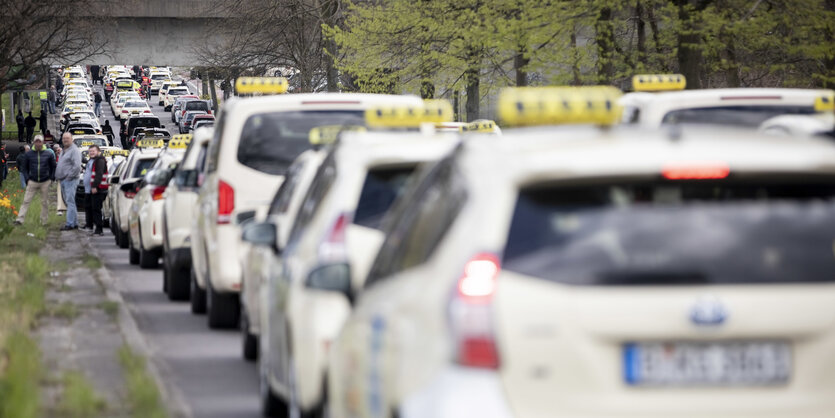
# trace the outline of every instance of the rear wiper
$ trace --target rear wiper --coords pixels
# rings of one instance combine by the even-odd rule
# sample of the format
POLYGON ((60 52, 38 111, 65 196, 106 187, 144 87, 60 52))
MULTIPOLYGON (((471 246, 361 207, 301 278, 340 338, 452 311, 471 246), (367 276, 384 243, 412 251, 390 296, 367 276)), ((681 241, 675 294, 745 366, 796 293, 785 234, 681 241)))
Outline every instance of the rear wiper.
POLYGON ((659 285, 699 285, 708 283, 708 276, 702 272, 696 271, 673 271, 654 270, 650 271, 612 271, 598 272, 596 275, 596 281, 598 285, 624 286, 659 285))

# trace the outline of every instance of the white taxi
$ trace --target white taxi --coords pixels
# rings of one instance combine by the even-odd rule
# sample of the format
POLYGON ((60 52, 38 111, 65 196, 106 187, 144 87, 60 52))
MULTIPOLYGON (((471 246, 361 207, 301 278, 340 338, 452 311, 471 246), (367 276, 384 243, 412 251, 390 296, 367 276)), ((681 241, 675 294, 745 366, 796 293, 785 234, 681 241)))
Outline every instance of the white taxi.
POLYGON ((683 90, 687 80, 681 75, 635 75, 633 79, 633 93, 625 94, 620 101, 624 108, 623 121, 648 128, 656 128, 663 125, 682 124, 708 124, 755 128, 772 118, 782 115, 805 115, 818 117, 835 127, 835 91, 823 89, 759 88, 734 88, 683 90))
POLYGON ((176 166, 182 159, 188 145, 191 140, 191 135, 174 135, 162 150, 148 172, 144 177, 132 202, 128 217, 131 246, 137 249, 139 253, 139 267, 147 269, 157 267, 163 250, 162 233, 162 214, 166 188, 173 175, 176 166))
POLYGON ((131 248, 129 255, 131 264, 139 264, 139 253, 137 249, 131 247, 128 218, 132 201, 138 191, 137 186, 153 164, 164 145, 163 140, 156 140, 145 140, 134 147, 125 162, 120 165, 125 167, 122 173, 115 179, 111 179, 111 184, 119 184, 115 191, 108 193, 112 195, 111 200, 113 215, 113 221, 111 228, 115 227, 114 231, 119 248, 131 248))
POLYGON ((182 82, 180 81, 169 80, 167 81, 163 81, 158 91, 158 106, 164 106, 167 95, 168 88, 174 88, 180 86, 182 82))
POLYGON ((153 115, 147 102, 139 98, 139 96, 129 95, 128 94, 127 99, 123 104, 120 100, 118 119, 126 120, 132 116, 149 115, 153 115))
POLYGON ((281 253, 286 246, 290 231, 298 214, 299 207, 326 153, 320 149, 311 149, 301 154, 288 169, 286 177, 265 213, 255 215, 251 223, 242 226, 242 241, 239 246, 242 277, 241 294, 241 317, 242 353, 245 360, 253 360, 257 358, 260 330, 260 301, 266 288, 262 286, 273 272, 280 268, 281 253), (260 224, 267 223, 266 227, 260 224))
MULTIPOLYGON (((329 287, 330 267, 336 265, 351 272, 355 280, 353 288, 359 289, 384 237, 380 229, 385 215, 423 164, 435 161, 452 151, 459 141, 457 134, 437 134, 431 131, 427 134, 420 132, 408 133, 400 131, 344 133, 320 166, 301 205, 287 244, 280 256, 281 267, 270 274, 260 311, 260 369, 263 412, 268 416, 318 416, 325 404, 325 383, 328 349, 350 312, 350 301, 329 287)), ((449 120, 453 117, 452 106, 444 100, 387 112, 381 109, 369 109, 367 117, 368 126, 377 126, 377 112, 396 115, 396 123, 386 119, 382 126, 399 128, 449 120), (413 119, 401 115, 421 115, 413 119)))
POLYGON ((151 71, 150 75, 151 83, 151 90, 152 94, 157 94, 163 83, 167 81, 171 81, 171 77, 170 73, 166 72, 158 71, 151 71))
MULTIPOLYGON (((121 172, 120 167, 130 154, 130 151, 114 147, 107 147, 101 150, 108 162, 108 173, 112 173, 108 179, 109 188, 108 189, 108 194, 105 199, 102 206, 102 215, 105 226, 110 227, 112 232, 112 218, 113 214, 112 207, 112 201, 111 196, 114 194, 110 191, 119 186, 112 182, 114 175, 117 179, 121 172)), ((83 189, 83 170, 80 176, 79 186, 83 189)))
MULTIPOLYGON (((710 127, 686 127, 678 133, 627 127, 585 127, 506 129, 503 137, 473 137, 416 182, 386 224, 387 237, 360 294, 351 294, 349 273, 330 272, 327 282, 354 302, 353 312, 331 348, 328 391, 331 417, 638 417, 828 417, 835 408, 835 361, 830 354, 835 348, 832 226, 835 209, 835 145, 819 139, 773 137, 756 132, 710 127)), ((554 93, 534 102, 510 91, 499 99, 504 124, 582 121, 615 123, 620 115, 610 110, 613 100, 574 100, 579 91, 554 93), (596 115, 584 114, 590 101, 596 115), (561 107, 566 97, 573 111, 561 107)))
POLYGON ((172 106, 177 98, 191 94, 187 86, 175 86, 168 87, 164 95, 163 104, 165 111, 172 111, 172 106))
MULTIPOLYGON (((230 99, 224 104, 209 151, 204 180, 200 188, 197 210, 192 231, 192 256, 198 292, 192 292, 191 298, 199 298, 205 294, 209 324, 211 328, 237 327, 240 313, 238 293, 242 282, 239 263, 224 261, 224 254, 238 255, 237 246, 240 239, 240 227, 234 223, 236 213, 266 207, 283 180, 286 170, 296 157, 311 147, 308 141, 309 131, 315 126, 341 124, 354 125, 363 123, 365 109, 379 104, 420 103, 419 97, 367 94, 301 94, 230 99)), ((257 78, 238 78, 236 90, 241 94, 262 90, 273 91, 278 87, 286 91, 287 80, 274 81, 257 78)))
POLYGON ((163 243, 163 289, 171 300, 188 300, 190 295, 191 275, 190 229, 197 197, 198 178, 205 162, 208 145, 213 133, 213 129, 208 128, 195 131, 193 138, 165 191, 163 199, 162 227, 163 243))

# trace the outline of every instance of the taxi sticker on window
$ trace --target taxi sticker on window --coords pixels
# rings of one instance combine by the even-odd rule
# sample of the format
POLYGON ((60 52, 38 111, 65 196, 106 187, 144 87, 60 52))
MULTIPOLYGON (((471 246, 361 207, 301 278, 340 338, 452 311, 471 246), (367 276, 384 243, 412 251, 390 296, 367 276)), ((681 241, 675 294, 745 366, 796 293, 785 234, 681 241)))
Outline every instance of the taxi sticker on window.
POLYGON ((73 133, 73 135, 82 135, 87 133, 86 131, 82 130, 74 130, 73 133))
POLYGON ((148 169, 146 168, 144 169, 140 172, 140 175, 144 176, 146 173, 147 175, 148 169))
POLYGON ((353 125, 328 125, 313 128, 309 133, 309 142, 313 145, 323 145, 335 142, 339 134, 346 131, 361 132, 367 131, 367 128, 363 126, 353 125))
POLYGON ((81 145, 82 147, 87 146, 87 147, 95 145, 95 142, 91 141, 81 141, 81 145))
POLYGON ((143 139, 136 142, 136 147, 141 148, 161 148, 165 145, 163 139, 143 139))

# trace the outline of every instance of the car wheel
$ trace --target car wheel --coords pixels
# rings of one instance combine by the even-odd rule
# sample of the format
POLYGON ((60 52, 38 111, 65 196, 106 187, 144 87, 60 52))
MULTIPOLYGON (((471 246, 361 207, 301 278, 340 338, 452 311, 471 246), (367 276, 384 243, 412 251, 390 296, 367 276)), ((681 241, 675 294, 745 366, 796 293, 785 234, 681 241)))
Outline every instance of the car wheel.
MULTIPOLYGON (((191 280, 190 273, 190 269, 185 267, 173 264, 166 260, 164 264, 164 268, 167 273, 167 291, 169 299, 173 301, 186 300, 190 298, 191 291, 190 284, 191 280)), ((205 297, 203 299, 205 303, 205 297)))
POLYGON ((202 314, 206 312, 206 294, 205 290, 201 289, 197 283, 193 267, 190 272, 191 279, 190 282, 190 296, 191 312, 194 314, 202 314))
POLYGON ((169 295, 169 262, 167 259, 167 253, 164 253, 163 266, 163 277, 162 290, 164 294, 169 295))
POLYGON ((121 231, 120 227, 117 226, 117 232, 120 236, 120 240, 119 247, 123 249, 129 248, 129 234, 126 232, 121 231))
POLYGON ((139 226, 140 232, 140 237, 139 250, 139 262, 140 268, 145 269, 151 269, 159 267, 159 256, 157 252, 145 250, 142 244, 141 225, 139 226))
POLYGON ((288 406, 277 396, 276 396, 269 384, 264 367, 263 363, 259 368, 259 385, 261 401, 262 413, 263 417, 278 418, 287 418, 290 416, 288 406))
POLYGON ((135 248, 131 238, 128 232, 127 242, 128 240, 129 254, 129 264, 135 265, 139 264, 140 260, 140 255, 139 251, 135 248))
POLYGON ((250 326, 248 316, 245 311, 243 304, 241 304, 241 314, 240 312, 241 322, 242 348, 243 358, 249 361, 253 361, 257 360, 258 354, 258 348, 259 344, 258 337, 254 335, 250 332, 250 326))
POLYGON ((209 277, 207 277, 206 289, 207 293, 207 315, 209 329, 227 329, 239 327, 239 316, 240 310, 239 295, 235 293, 225 294, 219 293, 214 290, 209 277))

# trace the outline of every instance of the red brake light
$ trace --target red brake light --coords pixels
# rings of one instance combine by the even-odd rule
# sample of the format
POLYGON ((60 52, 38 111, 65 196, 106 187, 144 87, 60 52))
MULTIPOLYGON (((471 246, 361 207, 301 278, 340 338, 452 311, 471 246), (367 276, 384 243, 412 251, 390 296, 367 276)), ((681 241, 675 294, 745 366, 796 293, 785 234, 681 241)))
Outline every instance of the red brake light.
POLYGON ((500 271, 500 262, 494 254, 478 254, 465 264, 463 275, 459 278, 450 308, 450 321, 454 340, 456 341, 456 359, 459 364, 470 367, 496 369, 499 365, 499 356, 495 341, 492 313, 492 301, 495 293, 497 277, 500 271))
POLYGON ((134 191, 125 191, 124 194, 126 198, 131 199, 135 197, 137 193, 134 191))
POLYGON ((221 180, 218 182, 218 207, 217 224, 230 224, 232 217, 231 215, 234 210, 234 190, 231 185, 221 180))
POLYGON ((166 190, 166 186, 157 186, 151 191, 152 199, 155 201, 163 199, 165 190, 166 190))
POLYGON ((126 110, 122 110, 122 113, 128 113, 128 111, 126 110))
POLYGON ((663 177, 669 180, 695 180, 718 179, 726 178, 730 174, 730 169, 728 165, 724 163, 696 163, 692 164, 672 164, 667 166, 662 169, 662 173, 663 177))

